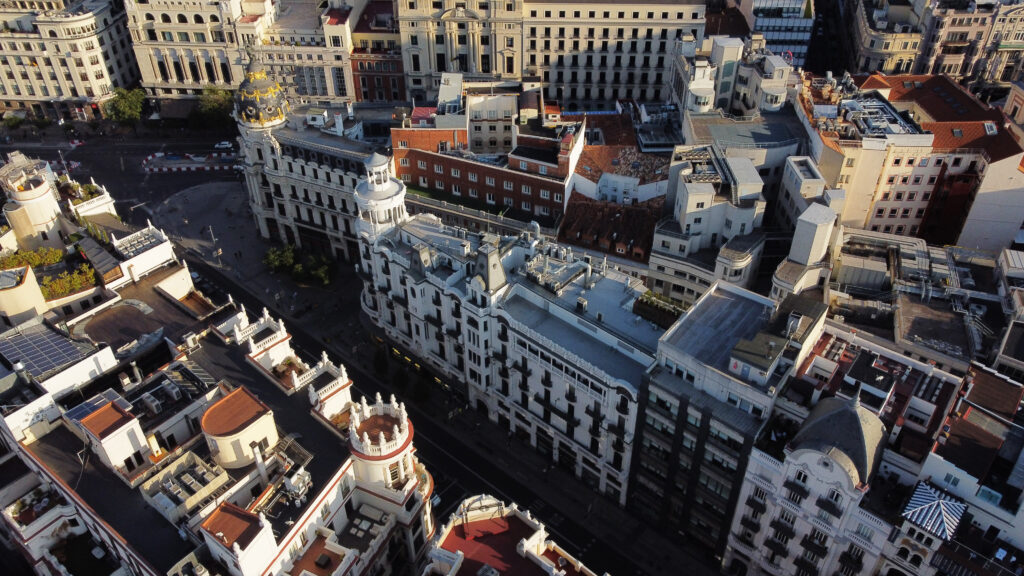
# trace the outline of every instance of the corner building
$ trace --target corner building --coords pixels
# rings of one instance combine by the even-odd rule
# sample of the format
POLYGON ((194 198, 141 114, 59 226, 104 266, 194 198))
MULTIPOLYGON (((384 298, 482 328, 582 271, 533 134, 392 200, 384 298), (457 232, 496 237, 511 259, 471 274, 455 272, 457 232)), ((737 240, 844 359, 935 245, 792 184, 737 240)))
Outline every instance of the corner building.
POLYGON ((639 281, 608 269, 604 264, 576 258, 571 249, 542 239, 537 226, 519 236, 502 237, 445 226, 433 215, 408 216, 405 210, 405 185, 391 174, 391 160, 376 154, 367 160, 368 179, 360 182, 356 190, 360 262, 358 270, 364 282, 361 307, 397 351, 413 357, 440 377, 465 384, 468 403, 606 496, 624 506, 636 416, 637 385, 644 370, 651 363, 661 330, 638 319, 631 306, 645 290, 639 281))

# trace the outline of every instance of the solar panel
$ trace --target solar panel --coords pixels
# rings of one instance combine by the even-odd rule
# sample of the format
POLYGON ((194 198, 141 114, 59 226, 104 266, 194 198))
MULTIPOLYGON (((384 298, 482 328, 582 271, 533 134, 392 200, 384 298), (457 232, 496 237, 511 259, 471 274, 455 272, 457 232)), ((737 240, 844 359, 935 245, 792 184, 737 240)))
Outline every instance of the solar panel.
POLYGON ((128 402, 115 391, 111 389, 107 389, 97 394, 66 412, 65 416, 72 421, 79 422, 94 412, 111 402, 115 403, 119 406, 127 411, 131 411, 132 405, 128 402))
POLYGON ((0 337, 0 353, 12 364, 19 361, 23 363, 30 374, 39 380, 53 371, 71 364, 86 357, 86 353, 67 338, 41 324, 14 330, 0 337))

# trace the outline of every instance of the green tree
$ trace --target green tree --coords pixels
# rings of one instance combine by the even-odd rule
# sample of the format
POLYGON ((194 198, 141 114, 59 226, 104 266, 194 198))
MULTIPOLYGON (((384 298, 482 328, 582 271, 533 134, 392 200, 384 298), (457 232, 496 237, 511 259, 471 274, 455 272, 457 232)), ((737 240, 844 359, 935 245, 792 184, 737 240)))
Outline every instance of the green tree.
POLYGON ((24 118, 11 114, 3 118, 2 122, 4 126, 11 130, 16 129, 24 123, 24 118))
POLYGON ((115 88, 113 97, 104 104, 104 112, 107 118, 122 125, 129 125, 134 127, 141 118, 142 108, 145 98, 145 92, 140 88, 129 90, 122 88, 115 88))

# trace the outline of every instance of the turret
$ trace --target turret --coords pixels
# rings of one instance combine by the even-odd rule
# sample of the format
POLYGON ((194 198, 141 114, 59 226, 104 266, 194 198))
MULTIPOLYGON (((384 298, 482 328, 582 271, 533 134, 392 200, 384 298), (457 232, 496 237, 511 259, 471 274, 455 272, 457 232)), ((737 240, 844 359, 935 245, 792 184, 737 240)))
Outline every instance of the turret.
POLYGON ((391 175, 391 159, 378 153, 375 153, 364 161, 367 178, 357 184, 354 196, 359 210, 359 219, 357 223, 357 234, 371 244, 379 237, 407 219, 404 200, 406 191, 404 183, 391 175))

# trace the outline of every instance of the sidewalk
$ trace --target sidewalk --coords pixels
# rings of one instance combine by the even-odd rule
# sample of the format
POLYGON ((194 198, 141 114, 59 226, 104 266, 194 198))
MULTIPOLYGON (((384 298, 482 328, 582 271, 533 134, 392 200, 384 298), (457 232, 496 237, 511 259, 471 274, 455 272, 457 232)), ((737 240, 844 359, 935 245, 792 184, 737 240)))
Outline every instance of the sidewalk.
MULTIPOLYGON (((331 355, 348 364, 356 364, 372 375, 375 346, 359 319, 361 282, 350 265, 341 264, 330 287, 300 287, 289 279, 268 273, 261 260, 270 244, 258 236, 247 206, 247 198, 240 182, 214 182, 186 189, 156 207, 152 220, 190 253, 225 271, 261 301, 276 303, 268 306, 274 315, 299 324, 318 338, 331 355), (223 250, 218 262, 213 250, 223 250)), ((580 525, 595 538, 585 542, 571 542, 580 554, 595 546, 614 545, 626 550, 625 555, 636 560, 636 574, 719 574, 714 562, 703 551, 695 553, 682 549, 685 536, 666 535, 591 490, 567 471, 552 465, 551 461, 489 421, 486 416, 468 408, 456 419, 446 423, 442 417, 454 408, 451 397, 436 390, 414 407, 424 413, 437 415, 436 423, 471 439, 460 448, 471 450, 479 457, 493 461, 536 495, 534 502, 518 502, 549 524, 557 539, 558 523, 567 519, 580 525)), ((384 389, 391 389, 390 378, 381 378, 384 389)), ((618 572, 612 576, 629 576, 618 572)))

